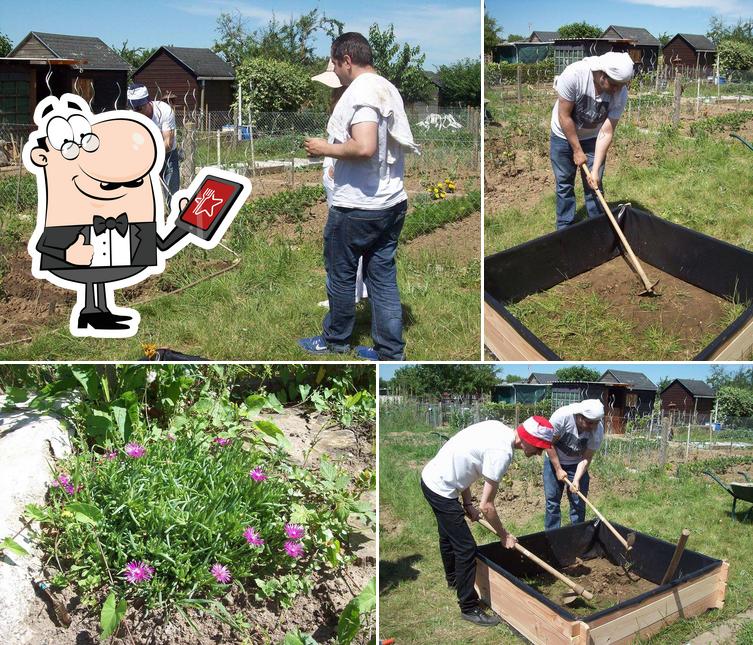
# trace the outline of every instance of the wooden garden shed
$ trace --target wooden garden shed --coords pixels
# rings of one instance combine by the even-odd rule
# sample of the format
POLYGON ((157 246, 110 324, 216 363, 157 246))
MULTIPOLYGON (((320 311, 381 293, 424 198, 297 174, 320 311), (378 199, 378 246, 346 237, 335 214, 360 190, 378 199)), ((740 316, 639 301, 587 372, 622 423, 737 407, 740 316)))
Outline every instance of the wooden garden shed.
POLYGON ((663 47, 663 54, 665 62, 669 66, 701 70, 706 74, 712 74, 716 61, 717 50, 713 42, 703 35, 678 33, 663 47))
POLYGON ((233 68, 209 48, 197 48, 162 46, 153 53, 133 74, 133 80, 146 86, 152 98, 162 100, 172 96, 172 102, 177 112, 199 110, 203 113, 213 111, 230 111, 233 102, 235 74, 233 68))
POLYGON ((545 384, 549 385, 557 380, 557 376, 553 373, 531 372, 526 382, 533 384, 545 384))
POLYGON ((599 382, 628 385, 628 389, 617 391, 624 394, 624 401, 619 401, 627 416, 641 416, 651 414, 658 390, 656 386, 644 373, 611 369, 604 372, 599 378, 599 382))
POLYGON ((690 415, 693 423, 707 423, 710 419, 716 398, 713 388, 703 381, 690 379, 675 379, 661 391, 660 395, 663 409, 667 412, 671 411, 684 416, 690 415))
POLYGON ((645 28, 637 27, 630 27, 610 25, 602 34, 601 38, 618 41, 630 40, 631 44, 626 50, 633 60, 635 67, 635 72, 650 71, 656 69, 661 51, 661 42, 645 28))
POLYGON ((92 110, 96 113, 108 110, 125 108, 127 83, 130 65, 97 37, 64 35, 39 32, 31 32, 4 58, 0 58, 0 120, 9 123, 32 123, 34 109, 40 101, 51 94, 57 96, 70 91, 79 95, 91 104, 92 110))

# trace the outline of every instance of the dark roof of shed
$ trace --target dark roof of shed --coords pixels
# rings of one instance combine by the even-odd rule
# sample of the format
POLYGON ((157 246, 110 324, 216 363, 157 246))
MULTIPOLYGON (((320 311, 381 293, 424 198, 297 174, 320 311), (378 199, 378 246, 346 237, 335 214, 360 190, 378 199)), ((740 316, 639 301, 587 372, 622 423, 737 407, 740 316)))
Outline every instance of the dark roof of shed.
POLYGON ((599 380, 603 381, 604 377, 607 373, 611 374, 617 381, 617 382, 632 385, 633 389, 656 391, 658 390, 657 386, 647 377, 642 372, 637 372, 609 369, 602 374, 599 380))
POLYGON ((556 374, 551 373, 531 372, 528 379, 534 377, 542 384, 549 384, 555 382, 557 379, 556 374))
POLYGON ((560 37, 558 31, 546 31, 534 30, 529 37, 529 42, 536 35, 540 40, 545 41, 552 41, 560 37))
POLYGON ((143 70, 159 54, 163 51, 180 63, 197 78, 228 79, 235 79, 235 74, 233 68, 209 48, 196 48, 165 46, 161 46, 135 71, 134 75, 143 70))
POLYGON ((694 34, 689 34, 677 33, 667 44, 676 38, 679 37, 683 39, 696 51, 716 51, 716 47, 714 43, 704 35, 694 34))
POLYGON ((611 25, 602 33, 602 37, 606 37, 605 34, 611 29, 615 31, 621 38, 634 40, 638 45, 657 46, 661 46, 660 41, 644 28, 639 28, 611 25))
POLYGON ((695 397, 714 398, 715 394, 714 390, 706 383, 704 381, 691 379, 675 379, 661 392, 663 393, 676 382, 681 384, 686 389, 695 397))
POLYGON ((82 65, 82 69, 115 70, 130 70, 131 66, 100 39, 96 37, 65 35, 31 31, 7 56, 14 57, 14 53, 32 36, 49 50, 53 58, 85 60, 88 62, 82 65))

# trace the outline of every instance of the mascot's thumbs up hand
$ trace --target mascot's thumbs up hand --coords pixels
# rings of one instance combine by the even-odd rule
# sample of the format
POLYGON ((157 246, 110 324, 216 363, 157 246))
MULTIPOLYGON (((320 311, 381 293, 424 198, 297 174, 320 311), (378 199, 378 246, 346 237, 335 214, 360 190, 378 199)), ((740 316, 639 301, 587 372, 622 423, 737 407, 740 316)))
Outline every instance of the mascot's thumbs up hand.
POLYGON ((92 261, 94 250, 92 246, 85 244, 85 238, 83 234, 80 233, 75 243, 66 250, 65 258, 68 263, 76 265, 84 265, 89 266, 92 261))

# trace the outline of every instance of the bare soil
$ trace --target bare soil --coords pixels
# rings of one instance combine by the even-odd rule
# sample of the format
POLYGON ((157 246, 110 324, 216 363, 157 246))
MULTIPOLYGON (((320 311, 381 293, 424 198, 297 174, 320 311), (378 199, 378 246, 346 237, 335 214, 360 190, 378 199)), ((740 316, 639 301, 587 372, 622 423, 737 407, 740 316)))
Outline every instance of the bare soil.
MULTIPOLYGON (((350 544, 343 546, 356 557, 354 564, 338 572, 319 576, 310 595, 298 597, 291 608, 285 609, 272 602, 258 602, 253 597, 253 592, 234 585, 221 601, 231 614, 250 625, 249 631, 241 635, 219 620, 191 609, 186 612, 192 624, 178 613, 147 613, 138 607, 130 606, 123 624, 117 634, 108 642, 126 645, 212 645, 218 643, 236 643, 264 645, 282 642, 286 633, 296 628, 305 633, 311 633, 318 643, 334 642, 340 614, 346 605, 376 573, 376 554, 375 531, 362 525, 354 525, 350 544)), ((345 429, 331 423, 327 416, 317 414, 309 415, 294 407, 274 416, 274 421, 285 433, 292 445, 291 458, 302 465, 308 454, 307 467, 317 470, 320 455, 325 454, 354 476, 367 469, 374 470, 373 436, 374 428, 345 429)), ((99 637, 99 612, 81 606, 79 598, 69 589, 57 596, 66 606, 72 622, 68 628, 63 627, 52 608, 40 598, 38 614, 29 626, 38 645, 92 645, 102 643, 99 637)), ((368 642, 367 634, 360 634, 353 643, 364 645, 368 642)), ((375 494, 367 493, 365 499, 372 501, 376 509, 375 494)))
POLYGON ((579 596, 572 604, 565 604, 562 599, 570 594, 570 589, 562 582, 548 574, 530 579, 525 579, 525 582, 550 599, 577 616, 586 616, 636 597, 657 587, 654 583, 640 577, 628 568, 627 574, 623 567, 612 563, 605 557, 586 560, 576 559, 576 563, 560 570, 574 582, 583 586, 594 594, 594 598, 589 601, 579 596))
POLYGON ((656 289, 661 295, 655 298, 638 295, 642 288, 640 280, 622 256, 564 282, 541 294, 535 294, 512 306, 513 311, 527 310, 520 320, 557 353, 566 358, 581 358, 574 355, 569 342, 572 333, 562 333, 554 323, 568 311, 555 311, 539 306, 552 294, 560 296, 565 303, 590 296, 607 305, 608 314, 620 319, 629 325, 632 338, 624 338, 622 347, 607 346, 597 342, 589 346, 589 358, 600 360, 623 358, 632 360, 652 358, 690 360, 731 322, 728 318, 732 305, 725 300, 676 278, 646 263, 642 263, 650 280, 660 279, 656 289), (662 357, 652 353, 652 349, 639 341, 650 329, 659 330, 674 341, 662 357))

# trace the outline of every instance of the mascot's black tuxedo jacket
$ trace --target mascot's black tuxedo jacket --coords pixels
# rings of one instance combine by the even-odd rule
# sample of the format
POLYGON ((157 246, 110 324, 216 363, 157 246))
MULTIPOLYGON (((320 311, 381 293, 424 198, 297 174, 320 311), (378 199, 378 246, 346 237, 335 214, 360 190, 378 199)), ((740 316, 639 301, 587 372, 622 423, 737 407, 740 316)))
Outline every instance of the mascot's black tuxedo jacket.
MULTIPOLYGON (((40 263, 40 270, 75 269, 85 270, 91 267, 71 264, 65 261, 66 250, 75 243, 79 235, 84 234, 85 244, 90 244, 91 225, 71 225, 73 226, 45 227, 36 247, 41 254, 40 263)), ((128 232, 130 236, 131 258, 131 267, 138 267, 156 266, 157 262, 157 248, 164 251, 167 247, 161 237, 157 235, 156 222, 130 222, 128 232)))

